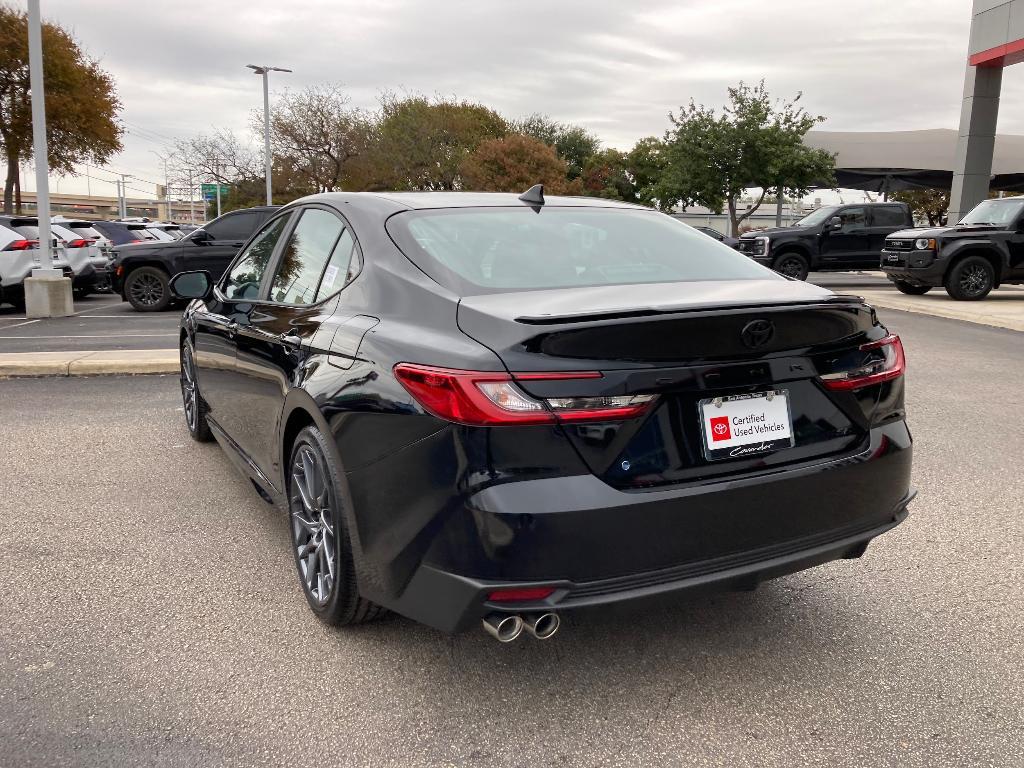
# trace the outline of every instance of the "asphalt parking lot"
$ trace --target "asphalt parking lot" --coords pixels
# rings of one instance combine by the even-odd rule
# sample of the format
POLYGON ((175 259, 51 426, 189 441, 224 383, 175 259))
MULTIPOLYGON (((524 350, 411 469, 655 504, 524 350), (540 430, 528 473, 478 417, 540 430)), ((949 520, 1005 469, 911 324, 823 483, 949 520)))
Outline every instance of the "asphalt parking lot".
MULTIPOLYGON (((72 317, 43 320, 30 320, 9 305, 0 307, 0 352, 34 352, 91 350, 174 349, 177 343, 180 308, 154 313, 137 313, 117 295, 95 294, 75 301, 76 314, 72 317)), ((893 290, 890 282, 876 273, 832 273, 812 276, 813 282, 838 291, 854 292, 858 289, 893 290)))
POLYGON ((261 502, 216 446, 191 443, 182 421, 177 383, 171 376, 7 380, 0 382, 0 419, 6 437, 0 487, 7 511, 0 541, 0 766, 328 764, 350 766, 1014 766, 1024 753, 1024 615, 1022 434, 1024 361, 1019 333, 937 318, 881 310, 882 319, 905 340, 908 360, 908 408, 915 441, 915 483, 921 491, 906 523, 872 545, 862 560, 833 563, 763 585, 757 592, 694 597, 568 617, 556 639, 499 645, 481 631, 450 637, 396 617, 352 630, 325 629, 308 612, 296 582, 284 516, 261 502))

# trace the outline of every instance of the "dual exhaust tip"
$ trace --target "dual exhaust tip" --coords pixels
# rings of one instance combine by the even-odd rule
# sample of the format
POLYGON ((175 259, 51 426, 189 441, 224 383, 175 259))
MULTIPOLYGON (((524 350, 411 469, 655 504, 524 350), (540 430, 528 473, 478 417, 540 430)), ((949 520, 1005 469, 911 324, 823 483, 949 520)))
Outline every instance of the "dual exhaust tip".
POLYGON ((484 628, 489 634, 500 642, 505 643, 513 642, 525 631, 534 638, 541 640, 549 639, 555 635, 560 626, 560 619, 557 613, 549 612, 542 612, 523 615, 514 614, 492 613, 485 617, 482 622, 484 628))

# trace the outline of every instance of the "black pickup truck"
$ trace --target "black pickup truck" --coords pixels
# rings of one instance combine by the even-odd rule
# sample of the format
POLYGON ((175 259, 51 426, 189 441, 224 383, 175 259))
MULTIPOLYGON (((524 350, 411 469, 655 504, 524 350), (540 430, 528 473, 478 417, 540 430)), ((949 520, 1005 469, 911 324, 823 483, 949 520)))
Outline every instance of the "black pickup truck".
POLYGON ((180 271, 206 270, 218 278, 244 243, 278 207, 264 206, 231 211, 213 220, 178 240, 119 245, 113 248, 112 276, 112 289, 139 311, 158 311, 167 307, 172 299, 168 286, 169 279, 180 271))
POLYGON ((894 232, 914 226, 910 208, 904 203, 859 203, 848 205, 825 206, 815 210, 791 226, 763 230, 744 234, 739 241, 738 250, 779 273, 804 281, 810 271, 829 271, 870 268, 877 269, 879 256, 887 236, 894 232))
POLYGON ((881 256, 881 268, 901 292, 920 296, 934 287, 943 286, 951 297, 957 300, 981 300, 1000 285, 1024 283, 1024 196, 985 200, 973 209, 955 226, 941 228, 919 229, 895 232, 887 238, 881 256))

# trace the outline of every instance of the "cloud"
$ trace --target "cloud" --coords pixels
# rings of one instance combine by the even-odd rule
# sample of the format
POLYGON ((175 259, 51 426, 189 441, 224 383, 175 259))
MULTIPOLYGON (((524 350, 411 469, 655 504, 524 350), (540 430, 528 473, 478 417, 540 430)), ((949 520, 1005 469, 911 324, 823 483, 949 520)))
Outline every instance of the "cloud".
MULTIPOLYGON (((692 99, 714 106, 722 103, 728 85, 765 78, 771 93, 786 97, 802 91, 806 108, 827 117, 826 130, 874 130, 957 126, 970 18, 968 3, 950 0, 863 0, 859 3, 744 0, 624 3, 619 0, 443 0, 323 0, 126 3, 115 0, 46 0, 43 13, 70 28, 116 78, 130 132, 125 151, 110 165, 153 180, 162 174, 152 150, 160 150, 161 137, 187 137, 219 125, 247 136, 250 110, 261 106, 260 82, 244 66, 250 62, 290 67, 295 73, 272 76, 272 90, 329 82, 342 82, 356 104, 373 110, 382 89, 451 94, 482 102, 513 118, 538 111, 587 126, 608 145, 624 148, 645 135, 660 135, 667 126, 666 114, 692 99)), ((1004 79, 1004 105, 1015 103, 1024 90, 1011 68, 1004 79)), ((1024 115, 1004 109, 1000 131, 1024 133, 1024 115)))

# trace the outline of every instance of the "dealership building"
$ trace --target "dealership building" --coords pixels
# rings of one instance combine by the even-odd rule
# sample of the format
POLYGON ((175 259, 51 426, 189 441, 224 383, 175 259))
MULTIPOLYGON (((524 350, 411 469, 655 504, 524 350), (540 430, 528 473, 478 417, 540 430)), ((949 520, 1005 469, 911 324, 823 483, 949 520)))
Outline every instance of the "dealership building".
POLYGON ((993 158, 996 140, 996 128, 1003 70, 1005 66, 1024 61, 1024 0, 974 0, 968 56, 949 211, 949 221, 956 221, 980 201, 987 197, 993 173, 993 158))

